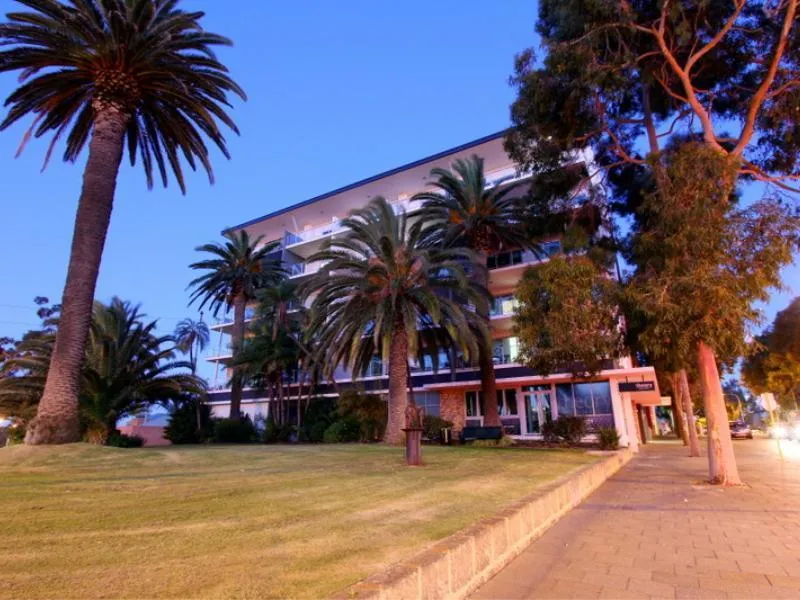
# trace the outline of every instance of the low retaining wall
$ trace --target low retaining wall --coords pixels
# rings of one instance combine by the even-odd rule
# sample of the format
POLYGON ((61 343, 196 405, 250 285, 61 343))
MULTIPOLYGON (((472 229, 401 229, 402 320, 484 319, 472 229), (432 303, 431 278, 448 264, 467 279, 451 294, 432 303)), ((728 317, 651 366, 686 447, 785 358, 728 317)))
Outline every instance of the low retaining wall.
POLYGON ((631 459, 632 454, 628 449, 623 449, 554 482, 508 507, 499 513, 440 541, 427 550, 382 572, 377 573, 333 596, 336 600, 354 599, 381 600, 430 600, 463 598, 484 583, 524 550, 527 546, 585 498, 631 459))

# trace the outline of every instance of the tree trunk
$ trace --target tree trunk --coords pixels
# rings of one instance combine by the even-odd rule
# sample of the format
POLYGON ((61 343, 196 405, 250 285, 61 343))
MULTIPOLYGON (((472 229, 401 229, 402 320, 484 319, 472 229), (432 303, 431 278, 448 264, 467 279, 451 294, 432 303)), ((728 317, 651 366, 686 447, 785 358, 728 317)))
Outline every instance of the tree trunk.
POLYGON ((701 457, 698 435, 696 424, 694 418, 694 409, 687 374, 685 369, 680 369, 679 376, 682 402, 687 421, 687 430, 689 442, 689 457, 701 457))
POLYGON ((86 342, 91 321, 95 289, 112 209, 118 172, 123 150, 124 134, 129 116, 113 107, 107 107, 95 113, 92 136, 75 223, 68 270, 63 294, 58 328, 44 390, 35 417, 28 425, 25 444, 54 444, 74 442, 80 438, 78 397, 86 342))
POLYGON ((697 350, 699 371, 703 390, 707 423, 708 453, 710 482, 714 484, 729 485, 738 485, 742 483, 739 477, 721 385, 714 352, 706 343, 700 342, 697 350))
POLYGON ((688 446, 687 426, 684 422, 680 383, 680 375, 677 373, 671 373, 670 378, 672 386, 672 406, 677 436, 681 439, 684 446, 688 446))
MULTIPOLYGON (((245 335, 245 319, 246 299, 243 295, 239 295, 234 298, 233 304, 234 310, 234 322, 232 332, 232 354, 235 356, 241 349, 245 335)), ((241 419, 242 382, 240 377, 237 372, 239 368, 233 367, 233 375, 231 384, 231 397, 229 419, 241 419)))
POLYGON ((408 338, 402 322, 394 325, 389 351, 388 418, 384 441, 390 444, 404 444, 405 435, 402 430, 405 426, 405 413, 408 403, 407 393, 408 387, 408 372, 407 368, 408 352, 408 338))
MULTIPOLYGON (((481 381, 481 388, 484 398, 484 426, 501 426, 497 402, 495 368, 493 358, 492 340, 479 339, 479 362, 481 381)), ((482 286, 488 289, 487 253, 480 253, 481 264, 476 266, 474 278, 482 286)), ((491 327, 488 304, 481 303, 476 307, 479 317, 487 323, 487 327, 491 327)))

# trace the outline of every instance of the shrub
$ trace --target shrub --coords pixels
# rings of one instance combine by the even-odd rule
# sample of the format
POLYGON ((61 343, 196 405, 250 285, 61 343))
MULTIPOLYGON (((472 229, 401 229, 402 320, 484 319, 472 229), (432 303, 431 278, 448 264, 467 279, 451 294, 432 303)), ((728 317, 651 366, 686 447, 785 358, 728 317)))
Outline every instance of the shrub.
POLYGON ((107 438, 106 445, 108 446, 120 448, 138 448, 144 446, 144 440, 142 437, 134 435, 130 436, 116 431, 107 438))
POLYGON ((320 398, 311 400, 303 418, 303 429, 309 441, 316 442, 322 442, 325 430, 337 419, 337 409, 335 401, 329 398, 320 398))
POLYGON ((287 424, 283 424, 278 428, 277 433, 277 441, 284 443, 297 440, 295 435, 296 429, 293 425, 287 424), (294 436, 294 440, 292 439, 294 436))
POLYGON ((18 423, 14 425, 8 427, 6 444, 10 445, 23 444, 26 433, 26 427, 23 423, 18 423))
POLYGON ((583 437, 586 433, 586 422, 582 417, 576 416, 560 416, 556 421, 556 432, 559 437, 568 443, 574 445, 580 443, 583 437))
POLYGON ((341 394, 338 401, 338 415, 345 420, 351 420, 359 424, 359 441, 373 441, 382 439, 384 434, 388 415, 387 403, 379 396, 372 394, 363 394, 353 391, 348 391, 341 394))
POLYGON ((598 430, 599 445, 601 450, 617 450, 619 447, 619 435, 616 429, 612 427, 603 427, 598 430))
POLYGON ((278 443, 279 428, 270 414, 265 421, 261 439, 263 443, 268 444, 278 443))
POLYGON ((541 431, 544 442, 551 444, 557 443, 559 441, 559 437, 557 432, 556 423, 553 421, 549 420, 544 422, 541 427, 541 431))
POLYGON ((258 433, 249 417, 245 416, 240 419, 221 419, 216 421, 214 431, 214 441, 217 443, 249 443, 258 440, 258 433))
POLYGON ((576 416, 561 416, 554 421, 548 421, 543 424, 542 429, 543 440, 548 443, 555 443, 561 441, 574 445, 579 444, 586 433, 586 422, 582 417, 576 416))
POLYGON ((423 436, 430 441, 438 442, 442 441, 442 430, 446 428, 452 428, 454 423, 433 415, 425 415, 423 419, 423 436))
POLYGON ((317 443, 323 442, 324 436, 326 431, 330 425, 321 420, 316 422, 310 427, 308 435, 309 441, 317 443))
POLYGON ((200 407, 201 427, 200 431, 197 430, 197 413, 196 404, 197 400, 193 399, 182 403, 170 413, 167 425, 164 430, 164 438, 175 444, 193 444, 206 442, 213 437, 213 423, 211 419, 211 410, 209 406, 203 403, 200 407))
POLYGON ((361 427, 358 421, 351 419, 342 419, 335 422, 326 429, 323 438, 323 443, 338 443, 359 441, 361 438, 361 427))
POLYGON ((514 446, 517 442, 509 436, 505 435, 501 439, 497 440, 492 439, 486 440, 476 440, 471 443, 472 447, 487 448, 506 448, 514 446))

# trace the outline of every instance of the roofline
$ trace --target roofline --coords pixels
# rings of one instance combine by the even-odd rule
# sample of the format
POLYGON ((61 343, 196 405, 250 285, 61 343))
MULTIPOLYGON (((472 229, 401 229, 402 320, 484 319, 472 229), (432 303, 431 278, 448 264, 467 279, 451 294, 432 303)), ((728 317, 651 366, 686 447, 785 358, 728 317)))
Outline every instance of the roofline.
POLYGON ((510 129, 506 129, 440 152, 353 183, 264 215, 235 226, 225 228, 222 232, 223 236, 230 232, 242 229, 266 220, 286 213, 292 210, 303 207, 342 193, 416 167, 445 157, 499 138, 505 135, 510 129))

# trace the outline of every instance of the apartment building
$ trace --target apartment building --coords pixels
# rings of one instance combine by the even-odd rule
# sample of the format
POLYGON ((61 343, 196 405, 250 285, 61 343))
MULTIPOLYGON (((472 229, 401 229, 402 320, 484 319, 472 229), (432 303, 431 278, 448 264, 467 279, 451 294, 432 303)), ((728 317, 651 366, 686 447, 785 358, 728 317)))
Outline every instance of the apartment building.
MULTIPOLYGON (((518 341, 513 332, 513 317, 518 305, 513 293, 525 270, 561 251, 561 243, 557 238, 543 241, 543 256, 524 250, 511 250, 488 257, 489 288, 494 298, 491 314, 491 327, 498 392, 497 399, 503 424, 510 435, 534 438, 540 435, 542 422, 566 414, 583 416, 595 426, 615 426, 624 445, 636 446, 648 418, 652 420, 653 407, 661 403, 655 372, 651 367, 633 367, 628 359, 610 362, 591 380, 577 380, 569 373, 557 373, 543 376, 517 362, 518 341)), ((454 160, 477 154, 484 159, 487 185, 492 186, 524 178, 503 148, 503 132, 498 132, 248 221, 225 231, 246 229, 251 236, 279 242, 273 256, 282 261, 292 280, 301 282, 324 266, 308 260, 329 239, 344 232, 339 221, 353 209, 361 207, 375 196, 383 196, 396 206, 396 210, 412 215, 420 208, 411 198, 428 185, 431 169, 435 167, 449 168, 454 160)), ((426 411, 452 421, 457 431, 468 425, 482 425, 486 400, 480 392, 479 371, 443 355, 436 371, 426 362, 412 366, 412 377, 415 399, 426 411)), ((228 413, 229 390, 225 389, 225 363, 230 360, 229 339, 232 323, 224 321, 211 327, 220 334, 217 350, 207 359, 217 364, 217 376, 210 400, 215 414, 223 417, 228 413)), ((355 378, 340 368, 334 376, 339 390, 352 386, 368 392, 385 393, 388 381, 385 363, 376 358, 368 373, 355 378)), ((253 417, 267 415, 269 408, 264 393, 256 389, 244 389, 242 410, 253 417)), ((333 384, 324 382, 316 388, 316 396, 335 396, 333 384)))

